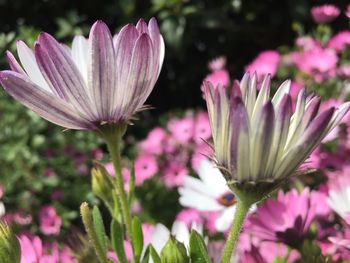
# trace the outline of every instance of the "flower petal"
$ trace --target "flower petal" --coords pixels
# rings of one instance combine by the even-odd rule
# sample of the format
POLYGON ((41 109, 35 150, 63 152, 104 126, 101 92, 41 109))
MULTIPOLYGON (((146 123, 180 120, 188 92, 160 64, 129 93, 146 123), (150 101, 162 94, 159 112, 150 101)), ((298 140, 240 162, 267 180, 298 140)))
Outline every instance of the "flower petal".
POLYGON ((94 129, 95 127, 90 123, 79 115, 69 104, 38 86, 26 77, 18 73, 11 71, 2 71, 0 74, 0 81, 6 91, 17 100, 44 118, 58 125, 71 129, 94 129))
POLYGON ((21 74, 27 76, 27 75, 20 65, 19 64, 13 55, 10 51, 6 51, 6 54, 8 62, 10 66, 11 70, 21 74))
POLYGON ((109 121, 111 120, 114 109, 113 99, 115 96, 116 74, 117 71, 112 37, 107 25, 101 21, 97 21, 93 26, 90 32, 89 41, 88 71, 88 88, 97 109, 100 120, 109 121))
POLYGON ((86 84, 87 82, 87 69, 88 47, 88 41, 85 37, 81 36, 77 36, 73 38, 72 47, 72 57, 79 70, 85 81, 86 84))
POLYGON ((86 86, 82 76, 73 61, 67 50, 62 47, 53 37, 46 33, 41 33, 35 46, 35 55, 39 66, 46 80, 53 90, 55 90, 60 97, 70 102, 72 106, 85 116, 91 120, 95 120, 95 113, 94 115, 92 104, 87 93, 86 86))
POLYGON ((123 104, 120 109, 116 109, 116 116, 123 116, 128 118, 138 110, 144 103, 151 91, 153 87, 152 82, 153 74, 157 74, 153 70, 153 57, 152 42, 150 38, 147 34, 142 34, 136 42, 132 55, 129 73, 126 83, 124 83, 124 88, 126 92, 123 99, 123 104))
POLYGON ((24 69, 26 73, 33 82, 47 91, 52 92, 54 91, 49 85, 43 76, 42 72, 40 70, 33 51, 22 41, 17 41, 17 50, 19 58, 24 69))

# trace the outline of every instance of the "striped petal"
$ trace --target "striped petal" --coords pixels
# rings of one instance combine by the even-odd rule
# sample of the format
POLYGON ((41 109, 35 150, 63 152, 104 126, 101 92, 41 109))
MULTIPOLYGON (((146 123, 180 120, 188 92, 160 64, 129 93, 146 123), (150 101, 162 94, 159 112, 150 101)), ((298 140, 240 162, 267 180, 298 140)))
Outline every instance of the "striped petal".
POLYGON ((251 180, 254 180, 258 178, 260 174, 258 173, 265 171, 269 155, 273 137, 275 126, 275 119, 274 108, 270 100, 264 106, 259 117, 257 122, 253 124, 252 129, 252 133, 251 156, 250 162, 251 166, 251 180))
POLYGON ((7 60, 9 64, 12 71, 19 73, 23 75, 27 75, 20 65, 19 64, 13 55, 10 51, 6 51, 7 60))
POLYGON ((157 22, 155 18, 151 18, 149 22, 148 27, 149 35, 151 39, 153 44, 154 56, 156 58, 158 58, 157 69, 155 69, 158 73, 154 81, 158 78, 158 77, 163 63, 165 50, 164 43, 164 41, 160 33, 157 22))
POLYGON ((89 92, 97 109, 99 119, 103 121, 110 121, 114 110, 114 103, 113 98, 115 97, 116 75, 117 70, 112 37, 106 24, 101 21, 96 21, 90 32, 88 50, 89 55, 88 58, 88 84, 89 92))
POLYGON ((72 57, 83 78, 86 84, 88 79, 87 77, 88 71, 87 67, 88 61, 87 63, 88 53, 88 41, 85 37, 81 36, 77 36, 73 38, 72 47, 72 57))
POLYGON ((79 111, 82 114, 91 120, 95 120, 95 116, 92 110, 92 105, 89 98, 84 81, 74 62, 69 54, 53 37, 46 33, 41 33, 35 46, 35 56, 41 71, 44 77, 50 86, 52 90, 56 90, 60 97, 71 103, 73 107, 79 111))
POLYGON ((289 80, 285 80, 280 86, 276 92, 273 98, 272 97, 272 102, 276 109, 279 105, 279 104, 284 96, 284 95, 289 93, 290 91, 291 85, 291 81, 289 80))
POLYGON ((49 92, 53 92, 54 90, 48 84, 46 80, 45 80, 36 60, 34 53, 23 41, 18 41, 17 44, 17 50, 19 58, 24 69, 30 79, 37 85, 49 92))
POLYGON ((10 95, 45 119, 64 127, 71 129, 94 129, 95 127, 88 121, 79 115, 68 103, 45 90, 34 83, 24 76, 18 73, 10 71, 2 71, 0 74, 0 81, 4 88, 10 95))
MULTIPOLYGON (((125 97, 122 99, 125 104, 122 108, 124 109, 122 114, 129 117, 137 110, 142 106, 145 101, 152 90, 153 86, 152 84, 153 64, 153 55, 152 42, 150 38, 147 34, 142 34, 136 42, 132 55, 129 73, 126 83, 124 83, 124 89, 126 89, 125 97)), ((116 114, 119 115, 118 110, 117 108, 116 114)))
POLYGON ((311 153, 317 145, 323 138, 326 134, 326 130, 329 123, 332 118, 334 112, 334 108, 331 108, 324 111, 318 115, 306 130, 302 137, 298 141, 296 145, 285 153, 280 165, 275 175, 276 178, 289 176, 293 172, 311 153))

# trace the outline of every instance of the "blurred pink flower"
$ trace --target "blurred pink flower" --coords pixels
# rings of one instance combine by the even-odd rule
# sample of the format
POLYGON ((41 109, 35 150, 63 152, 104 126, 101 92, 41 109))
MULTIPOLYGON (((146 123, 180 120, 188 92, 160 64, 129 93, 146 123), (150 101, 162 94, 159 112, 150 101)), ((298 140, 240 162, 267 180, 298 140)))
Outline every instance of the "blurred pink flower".
POLYGON ((350 78, 350 65, 348 64, 344 64, 340 66, 339 66, 337 70, 337 72, 338 76, 339 76, 346 79, 350 78))
POLYGON ((158 166, 156 158, 153 156, 144 154, 140 156, 135 160, 135 183, 136 185, 140 185, 146 180, 154 176, 158 171, 158 166))
POLYGON ((331 22, 339 16, 340 12, 339 8, 336 7, 336 6, 329 4, 324 4, 326 5, 316 6, 311 9, 311 13, 313 20, 317 23, 327 23, 331 22))
POLYGON ((349 4, 344 12, 346 16, 346 17, 350 19, 350 4, 349 4))
POLYGON ((316 47, 320 47, 320 43, 315 39, 309 36, 301 36, 297 38, 295 42, 296 45, 304 50, 308 50, 312 49, 316 47))
POLYGON ((51 168, 46 168, 44 171, 44 176, 48 177, 52 177, 57 176, 56 172, 51 168))
POLYGON ((205 80, 210 82, 216 85, 220 84, 227 87, 228 86, 230 82, 230 78, 229 73, 227 70, 223 69, 219 70, 216 70, 211 73, 210 74, 206 76, 205 80))
POLYGON ((249 230, 257 237, 264 241, 282 242, 292 247, 297 247, 308 232, 311 224, 315 216, 315 209, 311 206, 310 193, 309 189, 305 188, 300 194, 294 189, 287 193, 280 191, 278 193, 277 200, 269 199, 263 205, 258 208, 255 214, 248 218, 251 224, 249 230))
POLYGON ((208 114, 205 112, 199 112, 196 117, 195 120, 194 139, 195 143, 198 144, 202 144, 204 143, 203 140, 207 140, 211 138, 211 128, 210 126, 208 114))
POLYGON ((19 237, 19 239, 21 250, 21 263, 36 263, 40 262, 40 259, 43 254, 43 248, 41 239, 37 236, 35 236, 31 241, 28 237, 24 235, 19 237))
POLYGON ((140 147, 142 152, 151 154, 155 154, 160 155, 163 151, 164 144, 167 137, 167 135, 164 129, 159 127, 156 127, 150 131, 146 139, 144 140, 140 143, 140 147))
POLYGON ((174 139, 180 143, 185 144, 189 142, 193 137, 194 133, 194 121, 192 117, 185 117, 181 119, 173 119, 168 122, 168 129, 171 133, 174 139))
POLYGON ((59 190, 56 190, 52 192, 51 197, 53 200, 62 200, 64 197, 64 192, 59 190))
POLYGON ((260 80, 261 82, 265 75, 269 74, 273 76, 277 73, 278 65, 280 61, 280 55, 277 51, 273 50, 267 50, 258 54, 258 55, 249 65, 245 67, 245 71, 248 72, 252 73, 256 72, 258 77, 259 82, 260 80))
POLYGON ((331 256, 332 262, 344 262, 350 259, 350 229, 346 227, 343 231, 339 231, 339 230, 332 236, 330 236, 326 242, 320 242, 320 247, 323 255, 327 256, 331 256))
POLYGON ((298 68, 300 70, 307 74, 315 79, 315 81, 319 83, 330 78, 335 76, 337 63, 338 62, 338 58, 334 50, 318 48, 313 49, 301 52, 296 52, 292 53, 292 59, 294 63, 298 68))
POLYGON ((201 162, 205 159, 207 159, 206 155, 207 156, 212 156, 213 152, 213 150, 208 144, 204 143, 203 144, 196 146, 192 154, 191 161, 191 165, 193 169, 197 171, 201 162))
POLYGON ((27 225, 31 224, 32 220, 32 216, 29 214, 23 211, 18 211, 13 215, 13 219, 17 224, 22 225, 27 225))
POLYGON ((0 184, 0 199, 3 197, 4 193, 4 189, 3 185, 0 184))
POLYGON ((161 179, 167 187, 171 188, 173 187, 177 187, 182 185, 185 177, 188 175, 188 171, 186 167, 176 162, 171 161, 167 163, 167 164, 163 171, 163 175, 161 179))
POLYGON ((219 84, 224 85, 222 86, 228 87, 230 82, 230 78, 229 73, 225 68, 226 64, 226 58, 224 57, 219 57, 210 61, 208 66, 211 72, 211 73, 206 76, 204 80, 209 81, 217 86, 219 84))
POLYGON ((328 203, 330 207, 350 225, 350 165, 345 165, 342 170, 327 173, 329 179, 328 183, 329 187, 329 192, 328 203))
POLYGON ((342 52, 344 51, 346 47, 350 46, 350 31, 341 31, 332 37, 329 41, 327 45, 328 48, 336 50, 338 52, 342 52))
POLYGON ((176 218, 177 221, 181 221, 185 223, 189 229, 192 227, 193 223, 195 223, 199 225, 202 225, 203 223, 203 219, 201 215, 198 210, 190 208, 189 208, 181 210, 177 215, 176 218))
POLYGON ((43 234, 48 235, 58 235, 60 232, 61 227, 62 223, 62 220, 58 214, 57 216, 56 210, 53 206, 49 205, 48 205, 41 207, 39 214, 40 229, 43 234))
POLYGON ((322 188, 317 191, 311 191, 310 194, 310 198, 311 206, 314 208, 315 216, 320 217, 327 217, 331 212, 331 210, 328 204, 327 200, 328 196, 326 191, 327 189, 322 188))
POLYGON ((98 148, 96 150, 95 148, 92 152, 92 155, 93 159, 97 160, 101 160, 103 158, 104 154, 102 150, 98 148))

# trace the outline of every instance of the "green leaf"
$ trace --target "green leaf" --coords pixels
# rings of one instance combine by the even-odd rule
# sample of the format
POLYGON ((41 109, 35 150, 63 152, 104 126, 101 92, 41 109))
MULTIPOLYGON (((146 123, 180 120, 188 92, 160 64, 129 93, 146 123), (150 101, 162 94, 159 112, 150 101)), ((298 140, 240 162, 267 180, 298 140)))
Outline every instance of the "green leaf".
POLYGON ((190 246, 189 246, 191 262, 194 263, 211 263, 205 243, 202 237, 197 231, 193 230, 191 231, 190 240, 190 246))
POLYGON ((98 240, 98 241, 100 245, 103 250, 103 252, 107 254, 107 247, 106 240, 107 238, 104 226, 103 221, 99 208, 96 206, 95 205, 92 212, 93 222, 93 223, 98 240))
POLYGON ((132 233, 134 250, 136 261, 138 261, 141 255, 143 248, 143 236, 141 223, 138 217, 133 217, 132 222, 132 233))
POLYGON ((144 256, 141 262, 142 263, 148 263, 150 258, 152 258, 153 262, 156 263, 161 263, 161 260, 158 254, 152 245, 150 244, 147 248, 145 252, 144 256))
POLYGON ((115 251, 118 257, 120 263, 127 263, 124 246, 124 237, 122 228, 120 224, 117 220, 113 219, 111 223, 111 241, 113 250, 115 251))

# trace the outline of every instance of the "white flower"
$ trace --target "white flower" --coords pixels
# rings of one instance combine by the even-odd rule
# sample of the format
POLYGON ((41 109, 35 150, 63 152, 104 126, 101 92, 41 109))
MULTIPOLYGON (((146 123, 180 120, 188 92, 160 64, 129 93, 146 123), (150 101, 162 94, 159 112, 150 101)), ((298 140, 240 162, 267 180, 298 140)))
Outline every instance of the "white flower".
POLYGON ((200 164, 198 170, 199 179, 191 176, 185 176, 183 186, 179 188, 180 197, 179 201, 182 206, 193 208, 203 212, 220 212, 220 215, 216 221, 215 225, 218 231, 226 231, 230 226, 232 222, 236 207, 236 200, 234 195, 229 188, 224 178, 218 168, 217 168, 208 160, 204 159, 200 164))
MULTIPOLYGON (((157 224, 154 228, 151 234, 151 243, 154 248, 157 252, 159 254, 169 239, 171 233, 179 242, 183 243, 187 250, 189 247, 190 230, 184 222, 176 220, 173 224, 171 231, 171 232, 162 224, 157 224)), ((202 225, 200 225, 195 223, 192 225, 192 229, 197 231, 198 233, 202 234, 203 230, 202 225)))
POLYGON ((349 224, 350 224, 350 181, 347 177, 348 176, 340 176, 340 177, 336 179, 336 186, 330 189, 329 192, 328 203, 331 208, 337 213, 349 224))

